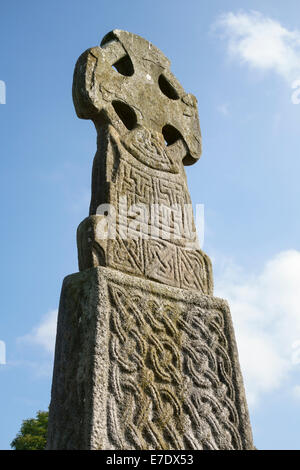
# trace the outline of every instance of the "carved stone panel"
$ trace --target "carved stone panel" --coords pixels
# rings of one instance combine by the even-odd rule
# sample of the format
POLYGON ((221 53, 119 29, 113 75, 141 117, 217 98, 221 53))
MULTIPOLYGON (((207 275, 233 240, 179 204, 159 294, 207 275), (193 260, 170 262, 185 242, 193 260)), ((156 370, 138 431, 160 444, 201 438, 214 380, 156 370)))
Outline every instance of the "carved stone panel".
POLYGON ((56 346, 56 369, 53 383, 48 448, 89 449, 249 449, 253 447, 250 425, 229 310, 225 301, 193 292, 165 286, 151 281, 139 279, 107 268, 93 268, 66 278, 62 292, 59 316, 59 333, 56 346))
MULTIPOLYGON (((80 270, 102 265, 177 287, 194 289, 207 294, 212 294, 213 286, 210 258, 198 248, 198 242, 185 175, 181 160, 173 159, 176 153, 170 154, 168 161, 160 160, 160 166, 152 156, 157 151, 167 154, 161 145, 159 135, 153 141, 153 147, 145 140, 140 150, 138 146, 133 150, 134 132, 130 137, 132 143, 126 145, 114 129, 110 126, 101 138, 104 143, 106 164, 105 171, 100 167, 104 165, 102 150, 96 154, 93 172, 93 192, 91 210, 96 215, 91 215, 80 224, 77 237, 79 265, 80 270), (105 228, 105 216, 110 225, 111 233, 103 232, 100 227, 105 228), (104 213, 114 211, 107 215, 99 215, 102 206, 104 213), (93 201, 102 202, 97 207, 93 201), (102 188, 100 194, 98 188, 102 188)), ((149 137, 148 132, 140 129, 136 134, 142 136, 149 137)))

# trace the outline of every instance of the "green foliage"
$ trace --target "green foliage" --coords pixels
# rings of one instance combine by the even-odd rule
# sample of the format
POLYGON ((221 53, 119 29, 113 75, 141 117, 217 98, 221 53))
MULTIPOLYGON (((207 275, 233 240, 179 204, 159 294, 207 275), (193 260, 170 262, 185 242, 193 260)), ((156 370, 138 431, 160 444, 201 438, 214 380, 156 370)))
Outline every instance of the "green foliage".
POLYGON ((44 450, 46 445, 46 441, 48 422, 48 412, 42 411, 38 411, 35 419, 24 420, 22 424, 21 428, 15 439, 10 443, 11 447, 16 450, 44 450))

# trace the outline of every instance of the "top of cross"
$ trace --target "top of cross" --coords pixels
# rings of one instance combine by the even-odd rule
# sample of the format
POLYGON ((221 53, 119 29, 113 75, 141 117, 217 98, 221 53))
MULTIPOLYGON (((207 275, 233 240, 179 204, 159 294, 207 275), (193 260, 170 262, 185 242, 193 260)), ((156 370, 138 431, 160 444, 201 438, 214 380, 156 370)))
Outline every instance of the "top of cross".
POLYGON ((170 70, 170 62, 159 49, 141 37, 125 31, 113 30, 104 37, 100 46, 89 49, 81 55, 76 64, 73 83, 73 98, 76 111, 80 118, 93 120, 97 128, 108 123, 114 126, 123 138, 139 126, 162 133, 168 146, 181 139, 184 145, 183 163, 189 165, 195 162, 201 155, 201 136, 199 124, 196 98, 191 94, 186 93, 170 70))

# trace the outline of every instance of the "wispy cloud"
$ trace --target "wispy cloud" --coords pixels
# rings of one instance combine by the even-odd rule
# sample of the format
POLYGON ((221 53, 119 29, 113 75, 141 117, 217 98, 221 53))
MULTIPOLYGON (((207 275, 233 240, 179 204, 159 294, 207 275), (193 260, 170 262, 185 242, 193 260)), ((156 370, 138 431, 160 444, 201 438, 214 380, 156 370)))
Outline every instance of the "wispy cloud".
POLYGON ((213 30, 219 34, 226 41, 227 51, 232 58, 237 60, 241 63, 257 69, 275 72, 290 83, 300 77, 300 30, 289 30, 282 25, 276 20, 263 15, 259 12, 255 11, 238 13, 228 12, 219 16, 213 26, 213 30))
POLYGON ((37 326, 33 328, 31 332, 23 337, 19 338, 19 342, 41 346, 47 353, 53 354, 54 352, 56 332, 57 318, 57 310, 52 310, 45 315, 37 326))
POLYGON ((218 111, 225 116, 228 116, 229 114, 229 108, 228 104, 224 103, 222 104, 220 104, 217 108, 218 111))
POLYGON ((296 399, 300 401, 300 385, 297 385, 293 387, 293 395, 296 399))
POLYGON ((38 358, 31 360, 27 359, 17 360, 10 360, 7 364, 6 368, 11 368, 28 369, 31 373, 32 377, 39 380, 42 379, 47 379, 51 378, 53 371, 53 362, 52 358, 44 359, 38 358))
POLYGON ((238 345, 241 365, 244 376, 249 403, 253 405, 260 399, 262 395, 271 392, 287 383, 293 372, 299 371, 300 357, 300 317, 299 313, 300 297, 300 251, 292 250, 280 253, 267 262, 259 274, 247 275, 237 266, 229 262, 216 278, 216 295, 228 300, 231 308, 238 345))

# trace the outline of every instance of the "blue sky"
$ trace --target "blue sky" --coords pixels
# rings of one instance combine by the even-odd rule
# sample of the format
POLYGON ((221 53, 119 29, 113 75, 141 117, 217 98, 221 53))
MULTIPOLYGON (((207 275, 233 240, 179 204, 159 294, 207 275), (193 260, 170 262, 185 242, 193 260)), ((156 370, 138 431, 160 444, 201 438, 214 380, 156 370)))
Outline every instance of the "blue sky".
POLYGON ((1 2, 0 27, 0 80, 6 83, 6 104, 0 104, 1 194, 2 217, 1 240, 1 262, 2 310, 0 318, 0 340, 6 343, 6 364, 0 364, 0 449, 8 449, 23 420, 49 407, 56 314, 63 276, 77 271, 76 228, 88 212, 91 169, 96 146, 96 134, 92 124, 76 117, 71 98, 72 74, 77 57, 87 48, 98 45, 104 34, 115 28, 127 30, 145 37, 162 50, 172 61, 172 70, 185 89, 197 96, 203 141, 203 156, 197 164, 186 169, 193 202, 205 204, 205 235, 204 250, 212 257, 215 279, 215 293, 230 301, 245 382, 255 443, 258 449, 299 449, 300 389, 300 227, 299 142, 300 108, 297 82, 300 78, 300 5, 298 1, 232 1, 164 0, 140 1, 62 0, 22 2, 11 0, 1 2))

